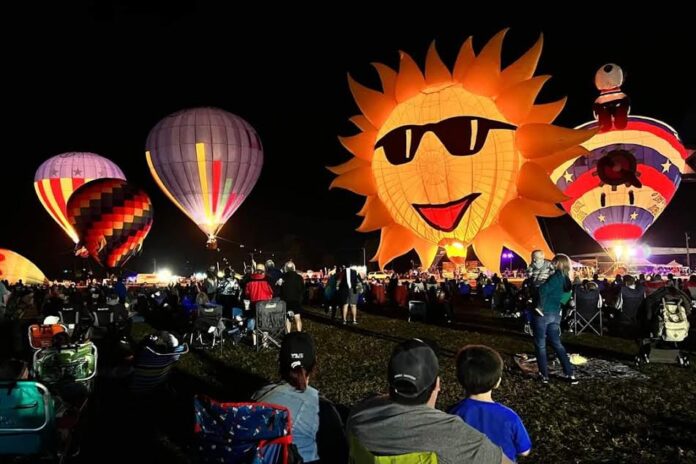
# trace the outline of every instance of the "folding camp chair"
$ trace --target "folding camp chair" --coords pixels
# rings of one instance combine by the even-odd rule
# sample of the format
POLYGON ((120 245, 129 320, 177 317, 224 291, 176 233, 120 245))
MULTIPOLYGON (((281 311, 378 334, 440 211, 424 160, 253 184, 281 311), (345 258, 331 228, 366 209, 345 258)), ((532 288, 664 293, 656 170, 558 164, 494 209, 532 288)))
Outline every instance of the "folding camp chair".
POLYGON ((53 346, 53 338, 57 333, 67 332, 67 328, 61 324, 31 324, 28 329, 28 337, 30 346, 35 350, 39 350, 43 348, 47 348, 53 346))
POLYGON ((136 356, 133 373, 131 378, 130 387, 130 391, 137 394, 144 394, 152 392, 167 382, 170 371, 183 354, 188 353, 189 349, 188 345, 184 343, 178 346, 171 353, 159 353, 149 347, 144 347, 136 356))
POLYGON ((61 323, 66 327, 68 334, 72 337, 73 333, 80 323, 80 315, 78 309, 72 306, 64 307, 59 310, 58 313, 61 323))
POLYGON ((603 335, 603 317, 602 310, 603 302, 598 288, 594 288, 586 289, 582 287, 577 287, 574 296, 575 306, 572 322, 571 330, 576 336, 589 329, 597 335, 603 335))
POLYGON ((216 462, 274 464, 288 464, 291 452, 290 447, 292 440, 292 424, 289 410, 284 406, 267 403, 219 403, 209 398, 196 396, 194 400, 195 420, 194 430, 195 442, 199 462, 216 462))
POLYGON ((410 300, 408 303, 408 322, 411 322, 412 320, 419 319, 424 322, 427 320, 428 315, 428 311, 426 302, 417 300, 410 300))
POLYGON ((221 345, 224 341, 225 325, 223 318, 223 305, 208 304, 202 305, 197 309, 197 317, 193 323, 192 332, 187 336, 190 346, 194 348, 213 348, 219 344, 221 345))
POLYGON ((93 338, 98 339, 106 338, 116 318, 116 314, 112 306, 105 305, 107 306, 96 307, 92 312, 93 320, 93 338))
POLYGON ((73 382, 82 383, 91 392, 92 382, 97 372, 97 348, 93 343, 88 342, 83 344, 46 348, 35 352, 33 359, 34 374, 37 379, 50 386, 66 382, 73 382))
POLYGON ((33 455, 41 455, 53 450, 56 436, 55 429, 55 415, 53 399, 47 388, 40 383, 33 381, 2 381, 0 387, 0 456, 33 455))
POLYGON ((616 330, 618 336, 628 338, 639 338, 639 326, 637 318, 639 310, 645 301, 644 290, 640 287, 633 289, 626 287, 622 287, 616 305, 616 330))
POLYGON ((256 303, 256 325, 255 323, 256 344, 257 352, 273 344, 280 349, 280 342, 286 331, 286 318, 287 318, 285 302, 277 299, 261 302, 256 303))

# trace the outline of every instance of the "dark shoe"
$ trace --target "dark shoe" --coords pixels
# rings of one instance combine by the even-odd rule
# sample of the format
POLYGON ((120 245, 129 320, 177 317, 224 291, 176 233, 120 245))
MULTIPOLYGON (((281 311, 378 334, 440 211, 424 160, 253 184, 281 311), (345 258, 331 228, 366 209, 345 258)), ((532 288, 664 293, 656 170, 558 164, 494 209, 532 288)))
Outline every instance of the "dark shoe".
POLYGON ((566 376, 565 375, 564 380, 571 385, 577 385, 579 382, 577 378, 573 375, 569 375, 571 376, 566 376))
POLYGON ((343 325, 347 325, 347 321, 345 320, 343 320, 342 323, 343 325))
POLYGON ((549 384, 549 379, 548 377, 544 377, 540 372, 539 377, 542 384, 549 384))
POLYGON ((352 323, 353 325, 357 325, 358 324, 357 320, 353 320, 352 323))

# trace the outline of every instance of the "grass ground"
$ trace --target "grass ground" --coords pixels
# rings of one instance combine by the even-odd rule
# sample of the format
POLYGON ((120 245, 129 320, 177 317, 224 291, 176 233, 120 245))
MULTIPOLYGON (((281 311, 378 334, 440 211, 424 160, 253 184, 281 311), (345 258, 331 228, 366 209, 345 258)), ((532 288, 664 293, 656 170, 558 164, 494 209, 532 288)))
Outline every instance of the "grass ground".
MULTIPOLYGON (((501 387, 494 394, 495 399, 517 411, 522 418, 533 441, 532 454, 520 461, 531 463, 667 463, 696 462, 696 379, 693 366, 684 370, 673 365, 647 365, 639 369, 648 377, 644 380, 591 380, 572 386, 557 381, 545 386, 521 374, 514 366, 512 355, 519 352, 533 352, 532 339, 523 335, 505 319, 493 319, 482 310, 460 311, 457 315, 458 323, 451 327, 406 322, 403 314, 360 313, 360 326, 337 326, 319 310, 310 309, 305 316, 305 330, 314 335, 318 348, 319 371, 311 383, 344 411, 371 393, 385 391, 387 361, 395 344, 410 337, 430 338, 439 344, 442 389, 437 407, 445 409, 460 399, 462 392, 455 378, 454 357, 461 346, 473 343, 491 345, 503 354, 507 367, 501 387)), ((166 457, 169 462, 185 462, 185 444, 191 430, 191 398, 194 393, 203 393, 224 401, 245 401, 258 387, 277 379, 275 350, 258 353, 246 346, 226 346, 223 350, 195 351, 182 358, 171 381, 178 393, 173 399, 162 398, 146 403, 131 403, 105 397, 109 389, 102 389, 92 423, 92 438, 84 457, 109 450, 109 456, 129 456, 128 450, 145 449, 139 456, 160 460, 166 457), (113 442, 125 445, 114 448, 113 442)), ((632 342, 615 338, 584 335, 563 339, 570 352, 630 363, 636 350, 632 342)), ((141 336, 152 328, 144 324, 135 327, 136 336, 141 336)))

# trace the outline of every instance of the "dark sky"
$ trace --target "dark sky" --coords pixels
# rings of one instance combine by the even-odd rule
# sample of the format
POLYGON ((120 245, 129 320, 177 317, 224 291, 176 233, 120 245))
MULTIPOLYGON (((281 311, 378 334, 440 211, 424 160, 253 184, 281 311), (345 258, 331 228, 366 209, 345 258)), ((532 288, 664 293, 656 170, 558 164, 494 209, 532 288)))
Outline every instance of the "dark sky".
MULTIPOLYGON (((596 68, 610 60, 621 65, 629 75, 624 90, 633 98, 632 113, 658 118, 675 127, 687 143, 696 144, 696 86, 693 73, 696 39, 692 29, 673 12, 663 15, 652 10, 631 21, 605 9, 603 19, 592 13, 504 11, 505 1, 489 11, 456 11, 429 1, 430 11, 417 11, 404 2, 397 13, 367 14, 368 9, 346 3, 331 5, 331 10, 287 8, 263 5, 257 11, 225 10, 182 2, 161 2, 145 9, 136 2, 98 4, 69 11, 24 11, 5 16, 8 51, 4 61, 5 148, 0 196, 4 203, 0 244, 32 259, 49 274, 81 264, 71 256, 72 244, 39 204, 32 185, 34 171, 46 158, 67 151, 94 151, 118 163, 130 181, 147 189, 155 206, 155 222, 141 255, 128 263, 130 269, 150 271, 153 259, 180 272, 201 268, 218 257, 227 256, 236 264, 253 248, 277 251, 276 259, 300 255, 300 267, 314 267, 334 259, 361 260, 363 246, 373 253, 379 235, 355 233, 362 197, 340 190, 326 191, 333 176, 323 168, 349 159, 335 136, 354 133, 347 119, 357 113, 346 83, 346 73, 373 87, 377 81, 369 62, 378 61, 396 67, 399 49, 410 52, 421 64, 431 40, 436 39, 443 58, 451 64, 461 43, 472 34, 477 51, 500 28, 512 26, 505 43, 504 65, 530 47, 542 31, 546 40, 538 72, 553 75, 540 98, 549 102, 567 94, 569 101, 557 124, 572 126, 589 120, 595 92, 592 79, 596 68), (166 199, 152 180, 144 160, 144 142, 149 130, 163 117, 175 111, 192 106, 216 106, 242 116, 256 128, 264 144, 265 165, 255 189, 223 230, 221 235, 247 247, 222 242, 219 255, 205 250, 203 234, 166 199)), ((674 200, 644 238, 652 245, 681 245, 686 229, 696 233, 696 184, 683 184, 674 200)), ((553 248, 572 253, 587 252, 599 248, 569 217, 546 221, 553 248)))

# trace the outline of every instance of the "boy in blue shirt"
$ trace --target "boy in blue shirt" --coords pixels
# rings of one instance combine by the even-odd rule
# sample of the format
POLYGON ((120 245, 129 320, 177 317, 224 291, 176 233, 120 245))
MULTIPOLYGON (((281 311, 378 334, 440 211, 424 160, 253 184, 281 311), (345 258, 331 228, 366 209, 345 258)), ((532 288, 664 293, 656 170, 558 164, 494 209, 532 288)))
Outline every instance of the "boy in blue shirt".
POLYGON ((502 379, 503 361, 498 352, 489 347, 481 345, 468 345, 461 349, 456 358, 457 377, 465 392, 466 398, 452 408, 450 414, 458 415, 468 424, 484 434, 496 445, 500 446, 507 457, 514 462, 518 455, 527 456, 531 449, 531 442, 528 434, 520 418, 513 410, 493 401, 492 396, 492 390, 499 387, 502 379))

